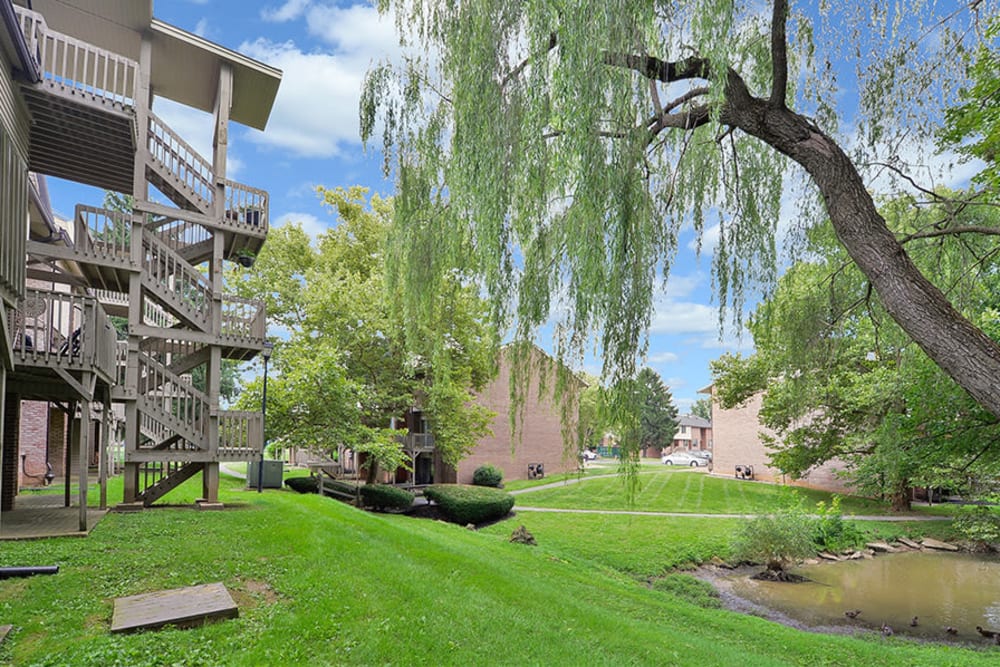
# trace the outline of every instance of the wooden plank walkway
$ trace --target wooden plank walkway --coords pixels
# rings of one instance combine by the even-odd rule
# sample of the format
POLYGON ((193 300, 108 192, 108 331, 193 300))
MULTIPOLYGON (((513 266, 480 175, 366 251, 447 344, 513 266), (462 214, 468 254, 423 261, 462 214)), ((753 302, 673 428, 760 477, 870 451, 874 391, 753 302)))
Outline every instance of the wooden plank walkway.
POLYGON ((0 625, 0 643, 4 642, 3 641, 12 629, 13 626, 9 624, 4 625, 0 625))
POLYGON ((115 599, 111 628, 111 633, 117 633, 156 628, 168 625, 188 627, 202 623, 210 619, 238 617, 238 608, 228 591, 222 583, 217 583, 160 591, 115 599))

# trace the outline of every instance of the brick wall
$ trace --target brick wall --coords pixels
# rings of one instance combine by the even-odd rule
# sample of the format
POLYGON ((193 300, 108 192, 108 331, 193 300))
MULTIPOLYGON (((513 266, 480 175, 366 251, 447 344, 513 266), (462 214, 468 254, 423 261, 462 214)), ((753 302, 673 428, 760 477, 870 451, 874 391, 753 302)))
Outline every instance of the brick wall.
POLYGON ((554 383, 554 377, 549 377, 545 384, 547 391, 542 397, 538 396, 539 374, 538 368, 544 353, 535 349, 532 364, 535 369, 527 394, 519 428, 519 437, 515 443, 512 435, 509 416, 511 411, 509 383, 510 377, 509 350, 501 350, 501 360, 498 376, 486 387, 476 400, 479 404, 497 413, 491 425, 493 435, 481 439, 471 454, 461 461, 457 469, 456 481, 461 484, 470 484, 474 470, 487 462, 503 470, 505 480, 528 479, 528 464, 542 463, 546 474, 576 470, 578 464, 574 453, 565 454, 562 436, 562 427, 559 407, 550 394, 554 383))
POLYGON ((43 482, 43 476, 46 471, 46 452, 48 424, 48 403, 39 401, 21 401, 21 420, 19 434, 20 454, 23 459, 23 463, 19 461, 19 478, 21 486, 40 486, 43 482))
POLYGON ((852 493, 852 488, 835 474, 844 467, 844 463, 836 460, 816 467, 800 480, 793 480, 768 465, 768 451, 761 438, 761 432, 773 436, 773 432, 761 425, 758 417, 762 402, 762 394, 758 393, 741 406, 726 410, 722 409, 713 399, 712 413, 713 419, 712 436, 714 444, 712 473, 717 475, 734 476, 736 465, 752 465, 756 480, 814 488, 837 493, 852 493))

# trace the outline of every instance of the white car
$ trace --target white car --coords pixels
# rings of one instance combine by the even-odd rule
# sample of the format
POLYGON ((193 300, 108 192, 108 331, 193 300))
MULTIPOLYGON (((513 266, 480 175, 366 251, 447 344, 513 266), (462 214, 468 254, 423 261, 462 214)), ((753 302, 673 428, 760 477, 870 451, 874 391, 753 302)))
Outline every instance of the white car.
POLYGON ((690 453, 681 451, 662 455, 661 460, 664 465, 674 465, 696 467, 701 466, 703 467, 708 465, 708 460, 690 453))

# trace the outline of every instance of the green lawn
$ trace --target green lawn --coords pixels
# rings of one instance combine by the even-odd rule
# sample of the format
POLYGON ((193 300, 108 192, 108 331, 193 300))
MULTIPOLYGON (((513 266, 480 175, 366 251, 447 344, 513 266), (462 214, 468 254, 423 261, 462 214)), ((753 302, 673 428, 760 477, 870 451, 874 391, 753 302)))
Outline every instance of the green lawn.
MULTIPOLYGON (((525 512, 510 521, 477 532, 444 523, 365 513, 326 498, 270 489, 262 494, 243 490, 239 481, 223 480, 226 511, 206 512, 170 507, 133 514, 109 514, 88 537, 1 544, 0 565, 60 564, 59 575, 0 581, 0 622, 15 626, 0 648, 0 665, 262 665, 393 664, 404 665, 784 665, 996 665, 997 652, 803 633, 757 618, 694 606, 665 592, 650 589, 636 578, 727 548, 727 534, 738 520, 689 518, 564 516, 525 512), (113 636, 107 632, 114 597, 213 581, 224 581, 240 604, 240 618, 199 628, 113 636), (525 522, 540 541, 536 548, 506 542, 517 522, 525 522)), ((194 479, 171 494, 170 503, 186 503, 201 493, 194 479)))
MULTIPOLYGON (((717 477, 688 469, 661 466, 660 468, 643 468, 639 476, 639 488, 630 504, 622 479, 614 475, 535 491, 519 496, 518 505, 551 508, 597 509, 723 514, 748 514, 772 511, 791 496, 799 496, 807 509, 814 510, 818 501, 830 502, 831 494, 819 491, 717 477)), ((871 499, 849 496, 842 498, 841 506, 844 514, 889 514, 886 504, 871 499)), ((929 509, 934 513, 952 511, 950 507, 937 506, 929 509)), ((930 508, 918 508, 917 512, 924 513, 930 508)))

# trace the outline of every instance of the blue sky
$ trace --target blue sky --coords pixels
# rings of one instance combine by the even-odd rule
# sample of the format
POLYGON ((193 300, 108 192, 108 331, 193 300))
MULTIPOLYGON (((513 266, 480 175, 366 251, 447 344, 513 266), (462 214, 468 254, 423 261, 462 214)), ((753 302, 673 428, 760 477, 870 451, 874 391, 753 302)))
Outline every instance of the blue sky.
MULTIPOLYGON (((381 154, 363 150, 358 134, 358 99, 362 78, 370 63, 398 50, 394 29, 367 4, 321 0, 155 0, 154 16, 281 69, 285 72, 270 121, 264 133, 233 124, 230 137, 229 177, 269 191, 272 226, 295 220, 314 235, 336 221, 320 205, 313 188, 318 185, 335 186, 364 185, 381 194, 392 195, 392 184, 381 177, 381 154)), ((699 396, 696 391, 710 383, 709 362, 726 351, 749 348, 749 336, 740 340, 730 332, 721 342, 718 333, 718 313, 712 297, 709 267, 715 229, 707 229, 701 258, 695 256, 691 233, 682 236, 666 293, 659 297, 647 363, 663 377, 683 413, 699 396)), ((210 116, 159 99, 156 104, 156 113, 206 156, 211 146, 210 116)), ((75 203, 100 204, 103 193, 78 186, 53 184, 53 204, 62 217, 71 217, 75 203)), ((585 370, 596 372, 597 364, 585 370)))

